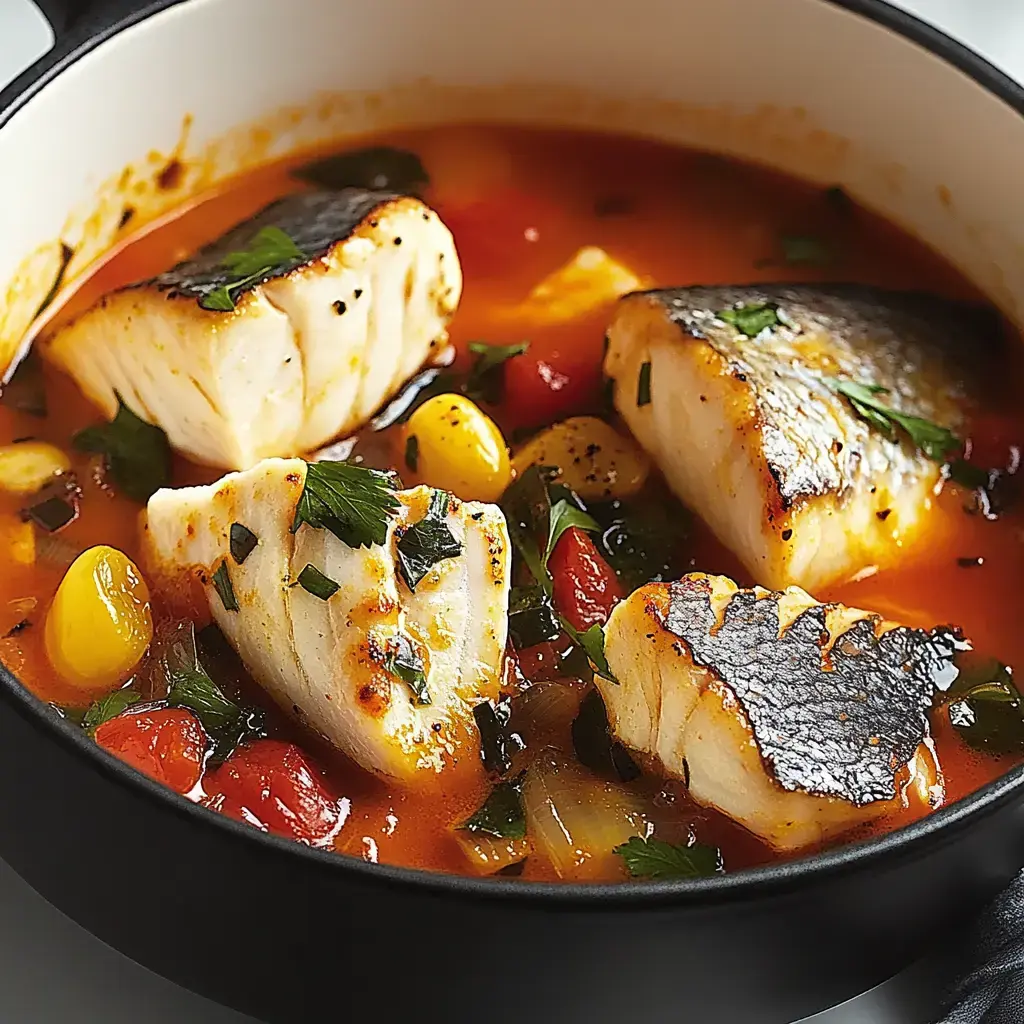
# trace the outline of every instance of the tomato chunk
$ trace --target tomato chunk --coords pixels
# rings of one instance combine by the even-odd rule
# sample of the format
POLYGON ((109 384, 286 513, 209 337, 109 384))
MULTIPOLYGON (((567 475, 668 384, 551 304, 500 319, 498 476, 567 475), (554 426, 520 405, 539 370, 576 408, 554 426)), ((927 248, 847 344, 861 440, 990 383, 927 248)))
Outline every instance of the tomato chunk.
POLYGON ((202 727, 194 715, 182 709, 166 708, 154 710, 124 713, 103 723, 96 728, 95 739, 98 744, 138 770, 179 793, 187 794, 195 787, 201 777, 208 740, 202 727))
POLYGON ((1018 423, 1009 417, 996 414, 986 414, 976 419, 971 428, 964 455, 975 466, 988 470, 1016 471, 1020 461, 1020 455, 1024 441, 1018 423))
POLYGON ((564 532, 557 542, 549 560, 549 567, 553 580, 553 598, 555 606, 578 631, 583 631, 596 624, 604 625, 614 607, 625 596, 618 578, 584 531, 573 527, 564 532))
POLYGON ((293 744, 272 740, 259 740, 239 749, 208 777, 204 784, 208 797, 208 805, 221 812, 269 832, 308 843, 321 843, 337 833, 344 821, 348 803, 333 797, 317 771, 299 748, 293 744))
POLYGON ((504 366, 505 408, 518 426, 528 427, 550 424, 577 413, 593 410, 600 401, 604 384, 600 357, 586 351, 573 351, 565 346, 535 353, 529 350, 522 355, 509 360, 504 366))

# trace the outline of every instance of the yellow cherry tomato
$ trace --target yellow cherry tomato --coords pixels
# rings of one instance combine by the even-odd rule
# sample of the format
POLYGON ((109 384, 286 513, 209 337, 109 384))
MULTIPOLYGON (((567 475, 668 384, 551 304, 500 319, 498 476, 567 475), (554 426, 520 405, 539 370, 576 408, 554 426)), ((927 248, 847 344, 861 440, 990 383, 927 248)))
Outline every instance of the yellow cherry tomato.
POLYGON ((418 408, 409 419, 406 432, 406 463, 419 482, 451 492, 464 500, 497 501, 511 481, 511 465, 505 441, 497 426, 468 398, 457 394, 442 394, 430 399, 418 408))
POLYGON ((72 563, 58 589, 47 615, 45 627, 45 647, 53 668, 69 684, 91 692, 113 690, 125 681, 142 658, 152 638, 153 630, 148 587, 135 564, 122 552, 105 545, 87 549, 72 563))

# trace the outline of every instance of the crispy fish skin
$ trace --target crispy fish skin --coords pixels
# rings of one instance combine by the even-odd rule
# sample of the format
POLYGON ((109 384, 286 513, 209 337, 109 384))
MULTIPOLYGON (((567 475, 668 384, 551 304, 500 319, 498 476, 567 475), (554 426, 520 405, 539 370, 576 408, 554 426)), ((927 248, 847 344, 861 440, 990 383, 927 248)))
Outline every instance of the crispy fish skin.
POLYGON ((990 312, 922 295, 847 285, 759 285, 746 287, 685 288, 635 293, 619 301, 609 328, 605 372, 615 383, 615 407, 659 466, 671 487, 741 560, 757 582, 777 590, 793 584, 812 590, 848 579, 866 567, 888 565, 924 538, 941 467, 917 451, 901 433, 894 442, 862 420, 828 382, 833 377, 888 388, 881 397, 889 407, 959 431, 969 411, 969 399, 950 352, 997 339, 998 323, 990 312), (763 303, 777 306, 782 323, 750 339, 717 315, 723 310, 763 303), (641 405, 638 383, 644 363, 650 363, 650 401, 641 405))
POLYGON ((450 499, 446 522, 463 549, 458 556, 439 561, 412 592, 397 571, 396 542, 402 531, 425 517, 432 494, 424 487, 395 492, 400 505, 390 522, 384 544, 352 549, 326 530, 303 525, 292 533, 296 507, 304 488, 307 466, 301 459, 271 459, 207 486, 157 491, 148 504, 144 534, 147 567, 157 585, 170 596, 185 583, 203 595, 213 617, 254 678, 286 712, 319 733, 369 772, 423 785, 459 758, 475 734, 472 706, 498 696, 507 634, 510 549, 504 517, 496 506, 450 499), (403 636, 424 665, 428 703, 416 701, 409 683, 387 667, 403 636), (310 564, 339 586, 326 601, 305 590, 296 580, 310 564), (241 523, 257 536, 257 544, 240 565, 230 555, 231 524, 241 523), (224 565, 239 610, 228 610, 215 587, 214 573, 224 565))
POLYGON ((229 469, 246 469, 266 457, 291 456, 312 450, 360 425, 447 342, 447 325, 461 297, 461 271, 452 235, 435 213, 415 197, 348 188, 339 192, 300 193, 277 201, 188 260, 154 279, 114 292, 42 343, 44 354, 73 377, 88 397, 113 417, 117 392, 138 416, 165 429, 173 446, 195 461, 229 469), (234 279, 222 267, 227 253, 247 250, 259 229, 273 226, 288 234, 305 256, 263 274, 233 294, 235 308, 230 311, 205 310, 198 301, 234 279))
POLYGON ((759 588, 741 590, 728 578, 694 573, 672 584, 649 584, 616 607, 606 628, 606 658, 619 683, 597 678, 615 737, 670 776, 685 780, 694 799, 729 815, 780 851, 809 847, 873 818, 892 812, 913 796, 912 782, 928 765, 924 799, 934 799, 942 784, 931 751, 927 714, 936 690, 946 688, 957 674, 953 654, 965 645, 957 630, 942 628, 926 631, 890 623, 871 613, 835 604, 819 604, 796 587, 778 594, 759 588))

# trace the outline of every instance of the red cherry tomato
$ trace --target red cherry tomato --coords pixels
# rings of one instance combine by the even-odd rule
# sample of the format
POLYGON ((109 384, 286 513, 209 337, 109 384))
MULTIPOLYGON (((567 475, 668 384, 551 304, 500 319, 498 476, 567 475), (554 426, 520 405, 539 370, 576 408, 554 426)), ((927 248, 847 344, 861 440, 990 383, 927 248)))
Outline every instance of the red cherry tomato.
POLYGON ((600 356, 586 351, 573 351, 568 348, 552 348, 546 351, 529 351, 508 361, 505 365, 504 392, 504 408, 519 426, 528 427, 551 424, 572 415, 593 410, 600 401, 604 384, 600 356))
POLYGON ((310 843, 322 842, 337 833, 343 823, 343 803, 331 795, 319 774, 299 748, 293 744, 272 740, 259 740, 239 749, 204 781, 209 806, 237 819, 282 836, 310 843))
POLYGON ((965 455, 972 464, 982 469, 991 470, 1016 471, 1020 460, 1020 455, 1024 442, 1019 425, 1014 419, 996 414, 987 414, 979 417, 972 423, 968 441, 965 447, 965 455))
POLYGON ((208 740, 205 733, 195 716, 185 710, 168 708, 149 711, 127 712, 105 722, 96 729, 95 740, 101 746, 135 768, 179 793, 186 794, 194 788, 200 779, 208 740))
POLYGON ((559 539, 549 560, 549 567, 553 580, 553 599, 555 606, 576 629, 581 632, 596 624, 604 625, 614 607, 624 596, 621 585, 616 575, 584 531, 574 527, 565 531, 559 539))

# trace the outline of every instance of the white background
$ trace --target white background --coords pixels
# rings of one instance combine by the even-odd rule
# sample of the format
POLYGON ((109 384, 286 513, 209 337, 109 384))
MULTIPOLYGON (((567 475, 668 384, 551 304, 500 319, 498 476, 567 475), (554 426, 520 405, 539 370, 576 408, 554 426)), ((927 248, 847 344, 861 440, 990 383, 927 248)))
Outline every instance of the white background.
MULTIPOLYGON (((40 898, 0 860, 0 1020, 5 1024, 176 1024, 256 1024, 249 1018, 205 1001, 148 972, 88 935, 40 898)), ((899 0, 899 4, 963 40, 1008 72, 1024 79, 1024 0, 899 0)), ((48 49, 52 35, 30 0, 0 0, 0 86, 48 49)), ((886 986, 839 1009, 813 1018, 813 1024, 925 1024, 905 1011, 901 988, 886 986)))

